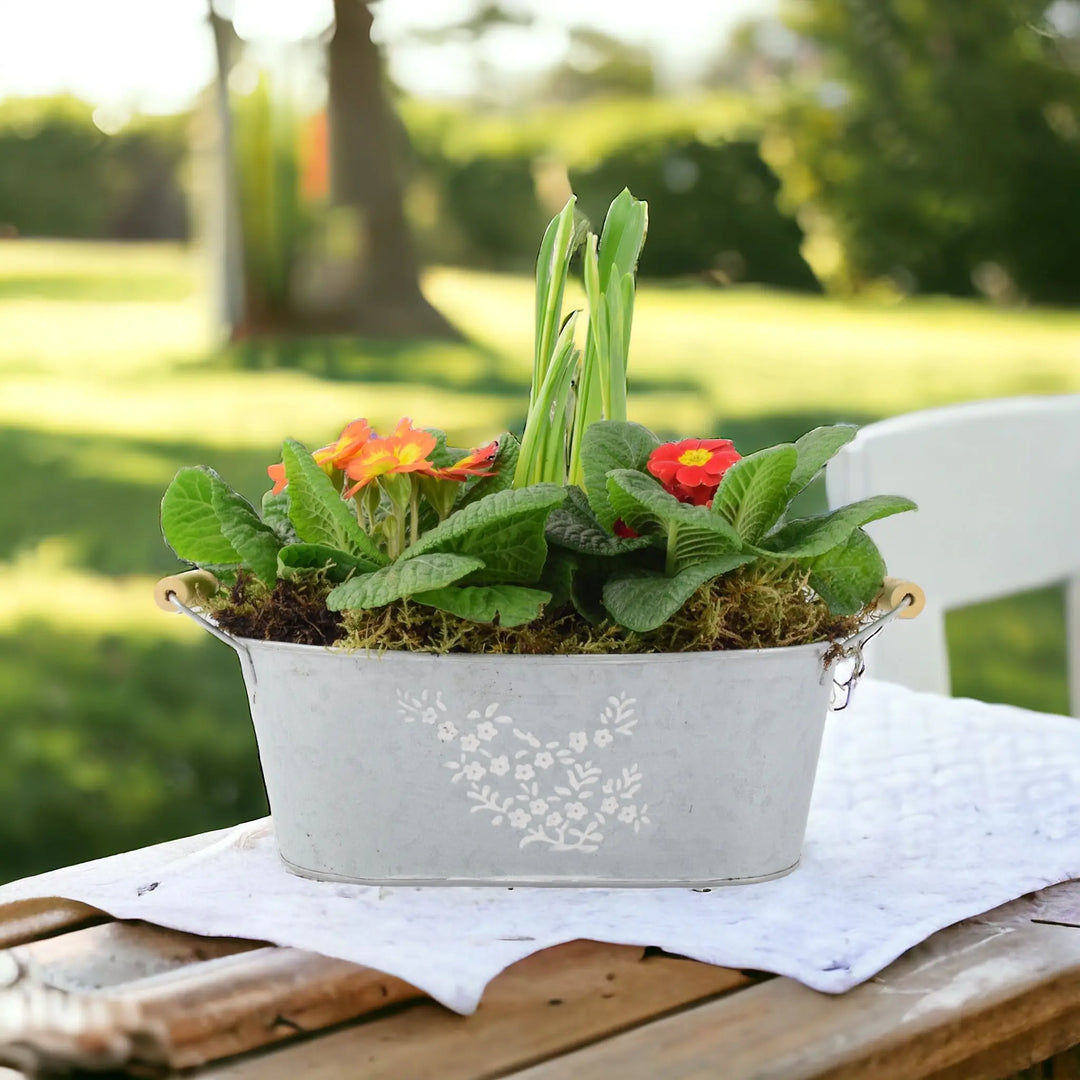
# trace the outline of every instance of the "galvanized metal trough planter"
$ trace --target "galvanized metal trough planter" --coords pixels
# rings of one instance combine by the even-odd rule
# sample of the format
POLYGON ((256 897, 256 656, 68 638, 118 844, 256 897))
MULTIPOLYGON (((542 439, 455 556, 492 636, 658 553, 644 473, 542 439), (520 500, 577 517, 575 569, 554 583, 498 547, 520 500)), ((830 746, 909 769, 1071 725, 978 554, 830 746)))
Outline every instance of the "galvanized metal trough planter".
MULTIPOLYGON (((290 871, 319 879, 380 885, 711 886, 762 881, 788 874, 798 865, 836 664, 827 644, 758 650, 610 656, 431 655, 400 652, 371 653, 233 638, 160 585, 159 596, 234 648, 241 661, 279 850, 290 871)), ((832 653, 861 665, 861 644, 907 605, 916 614, 914 594, 906 593, 888 612, 832 653)))

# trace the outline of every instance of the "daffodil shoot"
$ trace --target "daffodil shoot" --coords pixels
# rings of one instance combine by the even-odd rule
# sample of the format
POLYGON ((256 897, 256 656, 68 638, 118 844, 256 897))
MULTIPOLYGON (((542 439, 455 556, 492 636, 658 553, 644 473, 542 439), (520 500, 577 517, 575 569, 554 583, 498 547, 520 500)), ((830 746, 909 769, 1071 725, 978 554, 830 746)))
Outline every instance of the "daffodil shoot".
POLYGON ((161 521, 165 539, 180 560, 209 570, 231 587, 208 604, 213 618, 236 635, 313 644, 434 651, 561 652, 658 652, 786 645, 838 639, 851 632, 880 588, 886 568, 864 525, 914 506, 907 499, 882 495, 814 517, 793 517, 790 505, 856 430, 845 425, 818 428, 794 441, 744 455, 719 432, 664 439, 628 418, 627 370, 638 260, 647 234, 647 206, 625 191, 614 200, 598 236, 579 215, 573 197, 548 228, 538 255, 533 379, 525 428, 519 437, 507 432, 476 448, 454 448, 442 430, 406 416, 391 430, 376 430, 365 418, 350 421, 333 441, 313 451, 286 438, 258 508, 205 465, 181 469, 163 497, 161 521), (586 309, 563 311, 572 255, 581 247, 586 309))

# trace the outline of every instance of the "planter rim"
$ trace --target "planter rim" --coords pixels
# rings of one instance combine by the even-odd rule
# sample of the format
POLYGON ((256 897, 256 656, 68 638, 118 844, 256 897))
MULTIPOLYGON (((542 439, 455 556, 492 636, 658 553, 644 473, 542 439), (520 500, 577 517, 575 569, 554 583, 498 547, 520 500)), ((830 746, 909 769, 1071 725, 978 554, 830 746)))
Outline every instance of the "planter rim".
POLYGON ((744 660, 765 661, 781 655, 827 651, 838 643, 831 641, 757 649, 701 650, 674 653, 560 654, 487 653, 438 653, 388 649, 345 649, 339 646, 306 645, 289 642, 236 637, 232 639, 245 647, 254 646, 289 652, 294 650, 317 651, 339 656, 379 660, 387 656, 410 663, 438 660, 442 663, 480 663, 493 665, 511 660, 540 665, 547 663, 555 665, 579 663, 615 665, 629 663, 661 664, 687 663, 704 658, 739 658, 744 660))

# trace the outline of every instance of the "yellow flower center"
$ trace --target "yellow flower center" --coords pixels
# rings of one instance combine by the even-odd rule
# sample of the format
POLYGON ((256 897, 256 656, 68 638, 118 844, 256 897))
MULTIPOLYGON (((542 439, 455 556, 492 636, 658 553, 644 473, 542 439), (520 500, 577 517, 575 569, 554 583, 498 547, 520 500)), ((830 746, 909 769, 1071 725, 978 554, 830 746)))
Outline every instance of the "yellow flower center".
POLYGON ((712 454, 708 449, 701 448, 687 450, 683 452, 678 459, 680 464, 691 466, 702 466, 706 464, 711 460, 712 454))

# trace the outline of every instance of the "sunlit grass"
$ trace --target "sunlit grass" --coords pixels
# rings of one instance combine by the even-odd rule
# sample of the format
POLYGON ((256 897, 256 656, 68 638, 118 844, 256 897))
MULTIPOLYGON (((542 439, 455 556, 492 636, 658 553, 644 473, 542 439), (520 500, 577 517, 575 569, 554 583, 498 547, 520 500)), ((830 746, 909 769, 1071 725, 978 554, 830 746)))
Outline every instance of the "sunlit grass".
MULTIPOLYGON (((629 369, 631 380, 673 378, 697 381, 717 416, 748 416, 826 407, 844 413, 887 415, 937 404, 1022 393, 1060 393, 1080 390, 1080 314, 1064 311, 1000 311, 971 302, 922 298, 891 305, 850 303, 752 288, 723 291, 702 286, 670 287, 646 284, 639 289, 629 369)), ((526 374, 530 360, 532 284, 527 278, 436 269, 426 280, 428 295, 474 337, 507 356, 508 368, 526 374)), ((568 291, 568 305, 581 306, 581 292, 568 291)))
POLYGON ((188 619, 166 613, 157 607, 153 599, 154 578, 149 576, 111 577, 75 569, 70 566, 70 549, 61 538, 51 538, 10 562, 0 562, 0 634, 15 632, 20 627, 32 624, 62 628, 67 632, 92 636, 104 632, 120 632, 169 638, 195 644, 205 634, 188 619))

